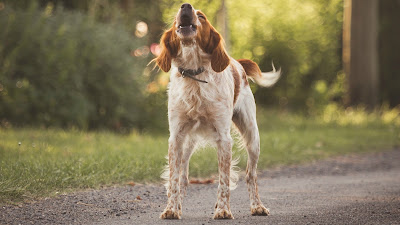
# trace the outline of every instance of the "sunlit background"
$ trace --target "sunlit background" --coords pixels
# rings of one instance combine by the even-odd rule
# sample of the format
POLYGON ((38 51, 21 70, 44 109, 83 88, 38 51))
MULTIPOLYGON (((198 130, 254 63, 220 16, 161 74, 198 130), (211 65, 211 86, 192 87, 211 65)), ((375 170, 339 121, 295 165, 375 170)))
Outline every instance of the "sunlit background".
MULTIPOLYGON (((147 1, 131 0, 6 0, 0 0, 0 126, 4 128, 21 127, 47 127, 76 128, 85 130, 104 129, 122 132, 136 131, 166 132, 166 91, 170 76, 147 64, 160 52, 159 42, 162 32, 170 26, 182 1, 151 0, 147 1)), ((271 61, 284 72, 282 77, 274 87, 267 89, 252 85, 258 107, 271 109, 283 114, 288 112, 316 118, 327 123, 334 121, 340 124, 358 124, 371 119, 371 113, 384 123, 400 125, 399 113, 400 95, 400 31, 398 23, 400 15, 400 2, 396 0, 375 1, 369 0, 364 5, 355 0, 283 0, 279 1, 265 0, 242 1, 228 0, 189 1, 197 9, 202 10, 224 37, 228 51, 235 59, 244 58, 255 60, 263 71, 272 70, 271 61)))
MULTIPOLYGON (((160 175, 166 162, 168 148, 167 89, 170 76, 149 63, 160 53, 159 41, 163 31, 170 27, 182 1, 163 0, 0 0, 0 204, 36 199, 76 190, 142 182, 160 182, 160 175)), ((343 154, 400 149, 400 0, 394 0, 195 0, 188 2, 205 13, 210 21, 224 37, 228 53, 236 59, 245 58, 256 61, 264 72, 272 70, 271 63, 282 70, 281 78, 273 88, 261 88, 251 82, 257 105, 257 118, 261 143, 258 171, 277 166, 297 164, 343 154)), ((190 162, 190 177, 213 177, 218 171, 217 153, 211 147, 195 153, 190 162)), ((237 144, 233 148, 233 157, 240 159, 238 167, 246 171, 246 151, 241 151, 237 144)))

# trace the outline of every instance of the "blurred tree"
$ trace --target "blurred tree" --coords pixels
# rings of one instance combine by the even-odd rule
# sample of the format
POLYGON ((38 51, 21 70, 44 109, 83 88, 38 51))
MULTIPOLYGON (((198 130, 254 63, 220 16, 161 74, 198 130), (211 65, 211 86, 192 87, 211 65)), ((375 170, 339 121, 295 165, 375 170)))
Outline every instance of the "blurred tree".
POLYGON ((253 86, 257 104, 279 104, 280 108, 302 109, 313 108, 329 100, 340 100, 340 95, 333 86, 341 86, 336 83, 341 81, 341 52, 342 14, 343 4, 341 0, 326 1, 322 0, 313 0, 299 1, 293 0, 265 1, 228 1, 230 27, 232 48, 231 52, 234 58, 248 58, 257 62, 264 72, 272 69, 271 64, 272 60, 277 68, 282 67, 283 75, 274 87, 266 89, 253 86))
POLYGON ((225 46, 228 52, 230 52, 231 45, 230 42, 230 34, 229 27, 228 14, 228 10, 226 6, 225 0, 221 0, 221 3, 219 8, 216 14, 216 25, 214 26, 218 27, 221 34, 222 35, 225 42, 225 46))
POLYGON ((148 61, 136 56, 142 54, 147 49, 141 47, 144 40, 135 37, 126 31, 124 26, 117 24, 106 24, 91 21, 87 15, 75 11, 53 10, 47 7, 43 11, 33 4, 28 10, 15 10, 7 8, 0 11, 0 27, 5 28, 0 30, 0 83, 0 121, 7 121, 15 125, 36 125, 98 129, 114 129, 120 131, 132 128, 143 128, 145 124, 147 102, 144 95, 145 81, 143 71, 148 61))
POLYGON ((135 25, 137 21, 143 21, 148 24, 149 29, 148 33, 150 37, 147 40, 151 43, 159 42, 158 41, 162 32, 163 26, 160 4, 162 0, 149 0, 145 1, 139 0, 33 0, 5 0, 6 5, 15 8, 27 9, 33 2, 37 2, 41 7, 45 7, 49 5, 55 8, 62 7, 68 10, 76 10, 87 13, 97 21, 106 22, 116 22, 121 23, 122 21, 133 34, 135 30, 135 25))
POLYGON ((389 103, 392 108, 400 104, 400 28, 399 24, 400 18, 400 1, 396 0, 386 0, 384 1, 379 1, 379 16, 380 24, 379 45, 379 61, 380 67, 379 67, 381 79, 380 82, 380 92, 383 101, 389 103))
POLYGON ((374 108, 378 104, 379 96, 378 47, 378 0, 346 0, 345 3, 344 40, 343 47, 344 45, 344 66, 348 81, 348 85, 349 103, 352 105, 364 104, 370 109, 374 108))
POLYGON ((85 11, 88 9, 89 3, 93 0, 32 0, 17 0, 19 1, 11 0, 3 0, 7 6, 10 6, 15 9, 27 9, 31 6, 33 2, 37 3, 40 7, 44 7, 48 5, 50 2, 53 6, 57 7, 58 6, 62 6, 66 8, 67 9, 73 9, 85 11))

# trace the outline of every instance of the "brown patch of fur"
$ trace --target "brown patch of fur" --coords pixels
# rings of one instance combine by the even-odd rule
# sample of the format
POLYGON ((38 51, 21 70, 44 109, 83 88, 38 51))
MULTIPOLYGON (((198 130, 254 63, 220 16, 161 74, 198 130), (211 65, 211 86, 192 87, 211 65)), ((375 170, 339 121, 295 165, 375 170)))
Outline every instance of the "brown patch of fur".
POLYGON ((156 62, 159 67, 164 71, 167 72, 170 70, 171 66, 172 58, 176 57, 180 47, 180 42, 175 32, 175 23, 177 22, 174 22, 173 26, 162 35, 160 42, 161 47, 161 51, 160 55, 156 58, 156 62))
POLYGON ((248 85, 249 85, 246 73, 244 71, 242 74, 242 78, 244 81, 245 86, 248 85))
POLYGON ((261 78, 261 71, 258 65, 254 62, 250 60, 246 59, 240 59, 238 60, 237 60, 243 67, 247 75, 248 76, 253 77, 260 76, 261 78))
POLYGON ((205 52, 211 55, 211 65, 212 69, 216 72, 221 72, 230 64, 230 59, 224 48, 224 43, 222 38, 220 34, 216 30, 209 22, 206 17, 202 12, 198 11, 197 14, 202 16, 205 18, 200 20, 202 25, 198 27, 198 34, 196 39, 199 44, 200 48, 205 52))
POLYGON ((240 76, 237 70, 234 66, 233 64, 231 68, 231 70, 234 80, 234 104, 235 104, 240 91, 240 76))

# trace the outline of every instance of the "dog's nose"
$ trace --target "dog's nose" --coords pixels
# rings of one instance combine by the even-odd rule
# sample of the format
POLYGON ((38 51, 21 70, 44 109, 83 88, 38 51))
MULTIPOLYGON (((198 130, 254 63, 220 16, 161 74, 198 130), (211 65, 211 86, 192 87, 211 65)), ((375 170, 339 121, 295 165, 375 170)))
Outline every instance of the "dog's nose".
POLYGON ((186 3, 181 6, 180 15, 180 20, 182 25, 190 25, 193 18, 192 13, 192 6, 190 4, 186 3))
POLYGON ((191 4, 187 3, 183 4, 182 3, 181 9, 187 9, 191 10, 192 8, 191 4))

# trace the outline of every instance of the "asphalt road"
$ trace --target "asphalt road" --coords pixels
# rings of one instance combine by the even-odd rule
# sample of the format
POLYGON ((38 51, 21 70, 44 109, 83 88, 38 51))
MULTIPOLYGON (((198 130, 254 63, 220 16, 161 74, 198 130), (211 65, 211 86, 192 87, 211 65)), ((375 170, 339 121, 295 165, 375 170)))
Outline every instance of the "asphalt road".
POLYGON ((0 224, 400 224, 400 149, 377 153, 337 157, 304 165, 278 168, 261 172, 258 181, 261 198, 271 214, 265 217, 251 216, 247 189, 242 175, 237 189, 231 193, 231 209, 235 219, 218 221, 212 219, 217 189, 217 184, 189 185, 188 194, 183 203, 183 215, 181 220, 160 220, 159 215, 165 206, 166 201, 165 190, 161 185, 143 185, 115 187, 98 190, 90 190, 22 204, 18 206, 1 206, 0 211, 0 224))

